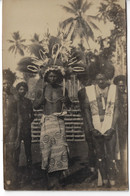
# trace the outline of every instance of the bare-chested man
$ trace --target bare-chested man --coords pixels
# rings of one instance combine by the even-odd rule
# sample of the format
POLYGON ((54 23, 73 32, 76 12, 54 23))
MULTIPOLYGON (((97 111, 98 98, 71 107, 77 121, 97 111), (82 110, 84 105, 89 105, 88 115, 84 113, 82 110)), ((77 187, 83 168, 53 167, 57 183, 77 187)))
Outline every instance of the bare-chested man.
POLYGON ((6 190, 10 190, 15 188, 17 183, 16 161, 15 150, 15 146, 17 135, 17 124, 18 120, 17 115, 17 104, 13 94, 11 90, 14 82, 16 78, 15 73, 14 73, 9 69, 4 69, 3 72, 3 115, 3 127, 4 151, 4 187, 6 190))
POLYGON ((65 90, 65 96, 63 96, 63 87, 59 84, 61 83, 63 78, 62 74, 60 70, 55 70, 50 69, 52 70, 47 71, 43 80, 48 83, 43 87, 43 91, 38 91, 34 103, 34 108, 37 109, 43 106, 43 115, 41 121, 41 128, 40 145, 42 156, 42 169, 47 171, 48 177, 49 177, 49 181, 48 185, 50 189, 54 186, 53 177, 57 177, 59 180, 59 174, 63 171, 68 169, 68 165, 67 146, 65 134, 65 130, 63 118, 62 114, 63 106, 63 102, 67 108, 68 107, 69 107, 71 102, 69 101, 67 90, 65 90))
POLYGON ((127 94, 126 89, 127 89, 126 85, 126 76, 122 75, 119 75, 115 77, 113 82, 117 85, 118 89, 119 101, 119 111, 118 128, 119 141, 120 153, 120 165, 119 169, 120 185, 127 185, 128 183, 128 168, 127 154, 128 136, 128 119, 127 102, 128 102, 127 98, 127 94))

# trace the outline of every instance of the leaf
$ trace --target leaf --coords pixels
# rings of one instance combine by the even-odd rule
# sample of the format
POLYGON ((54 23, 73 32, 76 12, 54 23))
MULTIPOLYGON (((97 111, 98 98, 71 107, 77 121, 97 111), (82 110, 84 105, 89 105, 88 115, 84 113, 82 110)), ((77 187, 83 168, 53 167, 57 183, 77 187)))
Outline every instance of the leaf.
POLYGON ((68 36, 71 32, 72 29, 74 25, 73 21, 70 25, 70 26, 67 33, 67 38, 68 36))
POLYGON ((27 39, 24 39, 20 40, 20 42, 25 42, 26 40, 27 39))
POLYGON ((34 36, 34 40, 39 41, 39 35, 35 33, 34 36))
POLYGON ((85 37, 88 42, 88 38, 91 37, 92 41, 94 39, 94 35, 92 30, 90 26, 87 22, 88 21, 82 20, 81 21, 82 27, 84 30, 84 34, 85 32, 86 37, 85 37))
POLYGON ((85 1, 82 7, 83 14, 84 13, 92 6, 92 3, 87 3, 89 2, 85 1))
POLYGON ((77 35, 77 33, 79 25, 78 21, 77 20, 73 31, 73 32, 71 36, 71 40, 73 41, 77 35))
POLYGON ((75 10, 76 13, 78 9, 78 7, 75 1, 71 2, 68 2, 71 7, 75 10))
POLYGON ((88 18, 91 18, 97 20, 97 15, 95 16, 91 15, 87 15, 88 18))
POLYGON ((15 48, 15 46, 13 45, 9 47, 8 51, 13 53, 15 48))
POLYGON ((44 52, 45 51, 43 47, 39 44, 34 43, 34 44, 29 45, 29 47, 28 48, 30 53, 34 55, 40 59, 40 55, 39 51, 42 50, 44 52))
POLYGON ((8 42, 13 43, 15 42, 12 40, 7 40, 8 42))
POLYGON ((15 41, 22 39, 21 38, 19 32, 19 31, 15 32, 14 32, 12 36, 15 41))
POLYGON ((72 9, 66 6, 61 6, 65 11, 69 13, 74 14, 76 13, 75 10, 72 9))
MULTIPOLYGON (((78 9, 81 9, 83 2, 83 0, 77 0, 77 3, 78 9)), ((76 1, 75 0, 75 2, 76 2, 76 1)))
POLYGON ((25 44, 20 44, 20 47, 23 49, 25 49, 29 46, 23 45, 25 44))
POLYGON ((97 27, 98 26, 93 23, 94 22, 89 21, 90 25, 95 29, 100 31, 101 33, 101 30, 97 27))
POLYGON ((73 22, 74 18, 72 17, 69 18, 65 20, 60 24, 61 28, 64 28, 62 29, 66 28, 66 27, 69 23, 73 22))
POLYGON ((24 56, 24 52, 20 46, 17 46, 18 53, 22 56, 24 56))

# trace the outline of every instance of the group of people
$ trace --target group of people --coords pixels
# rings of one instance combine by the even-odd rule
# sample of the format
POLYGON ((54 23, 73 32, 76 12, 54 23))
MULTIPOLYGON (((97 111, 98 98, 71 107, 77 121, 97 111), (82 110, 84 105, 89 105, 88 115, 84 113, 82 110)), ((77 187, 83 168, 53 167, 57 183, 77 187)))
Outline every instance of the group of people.
MULTIPOLYGON (((40 142, 41 156, 42 163, 41 164, 41 168, 44 172, 46 179, 47 189, 53 189, 59 182, 62 176, 68 168, 68 147, 66 139, 64 120, 64 107, 68 108, 72 105, 68 95, 67 89, 63 89, 62 84, 63 76, 61 71, 56 69, 51 69, 45 72, 42 88, 36 91, 35 99, 33 102, 25 96, 28 90, 28 86, 25 82, 21 82, 16 85, 15 93, 13 93, 11 89, 16 78, 15 74, 8 69, 3 71, 3 91, 4 137, 4 180, 5 188, 8 189, 15 186, 18 181, 19 157, 22 140, 24 143, 28 170, 31 176, 32 168, 31 143, 31 124, 34 119, 33 109, 43 108, 43 114, 40 122, 41 124, 40 142)), ((123 183, 127 184, 127 171, 125 172, 127 165, 127 95, 125 91, 126 81, 125 76, 119 76, 114 79, 114 84, 109 83, 107 75, 101 71, 95 76, 95 80, 90 84, 86 86, 78 92, 78 96, 82 115, 83 116, 84 130, 88 147, 88 153, 89 167, 92 172, 96 170, 98 173, 98 185, 108 187, 116 185, 116 177, 118 166, 117 161, 119 157, 121 160, 120 173, 120 177, 123 183)))
POLYGON ((28 90, 28 86, 25 82, 21 82, 17 84, 16 88, 16 92, 14 92, 13 88, 13 84, 16 78, 15 74, 8 69, 7 70, 3 70, 3 126, 4 158, 4 181, 5 189, 9 189, 15 187, 17 184, 19 180, 19 175, 18 177, 19 169, 19 159, 21 144, 21 142, 24 142, 26 158, 27 158, 27 167, 29 172, 31 172, 32 163, 31 148, 31 124, 34 119, 33 106, 31 100, 25 97, 26 94, 28 90))
POLYGON ((95 76, 94 84, 87 86, 79 91, 78 95, 83 118, 85 134, 89 149, 89 163, 91 171, 98 170, 98 185, 101 186, 108 187, 115 186, 117 177, 118 169, 119 171, 120 185, 127 185, 127 103, 126 82, 126 78, 122 75, 115 77, 112 84, 110 84, 107 75, 103 70, 95 76), (118 166, 118 162, 120 162, 120 166, 118 166))

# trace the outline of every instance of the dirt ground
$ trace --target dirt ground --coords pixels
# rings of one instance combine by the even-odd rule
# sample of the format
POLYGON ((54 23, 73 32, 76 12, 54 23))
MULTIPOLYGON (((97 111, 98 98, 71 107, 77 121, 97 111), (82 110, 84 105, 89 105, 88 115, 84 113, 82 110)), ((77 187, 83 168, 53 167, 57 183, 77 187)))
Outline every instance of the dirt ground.
MULTIPOLYGON (((51 190, 56 191, 78 190, 93 190, 91 191, 98 190, 126 190, 126 188, 124 187, 120 187, 118 184, 116 188, 101 188, 97 187, 97 172, 92 173, 89 169, 88 164, 88 150, 87 143, 85 142, 70 142, 68 143, 70 151, 69 156, 69 169, 66 174, 66 176, 61 179, 61 183, 51 189, 51 190)), ((13 189, 18 190, 48 190, 47 187, 45 176, 44 172, 41 169, 41 163, 35 161, 34 165, 33 163, 32 173, 29 173, 26 167, 20 167, 19 174, 19 179, 18 179, 20 183, 13 189)), ((38 155, 36 151, 34 152, 38 155)))

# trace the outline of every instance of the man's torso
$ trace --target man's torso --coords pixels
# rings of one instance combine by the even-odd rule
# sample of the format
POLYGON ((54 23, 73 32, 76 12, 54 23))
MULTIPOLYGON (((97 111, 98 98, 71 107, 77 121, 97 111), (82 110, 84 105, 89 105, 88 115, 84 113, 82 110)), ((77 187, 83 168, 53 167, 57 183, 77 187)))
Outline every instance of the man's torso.
POLYGON ((60 85, 55 88, 51 87, 53 86, 47 85, 45 89, 44 97, 45 97, 44 113, 44 114, 48 115, 53 113, 56 112, 61 112, 62 108, 62 104, 61 99, 63 95, 61 94, 63 94, 62 87, 60 85))

